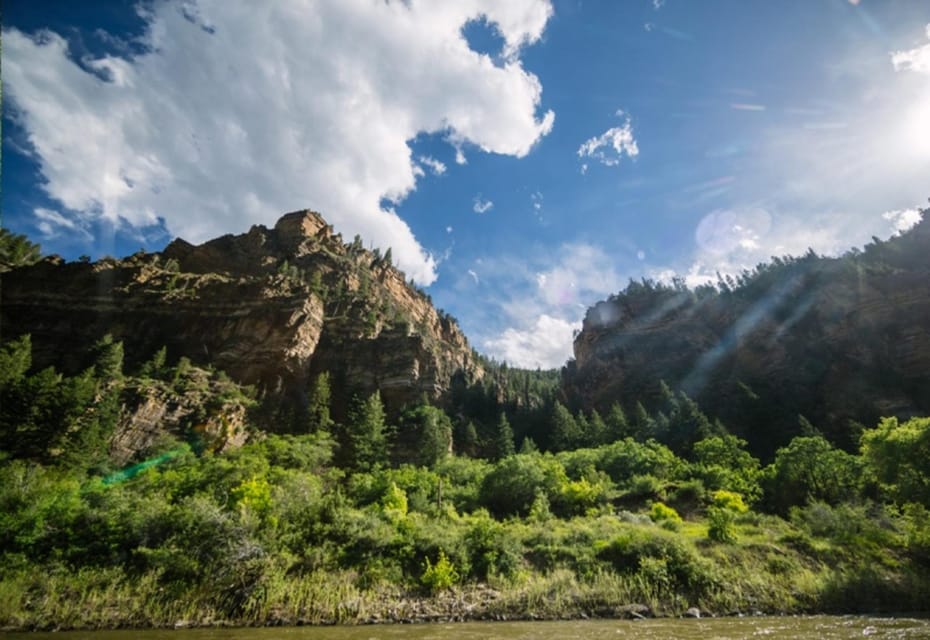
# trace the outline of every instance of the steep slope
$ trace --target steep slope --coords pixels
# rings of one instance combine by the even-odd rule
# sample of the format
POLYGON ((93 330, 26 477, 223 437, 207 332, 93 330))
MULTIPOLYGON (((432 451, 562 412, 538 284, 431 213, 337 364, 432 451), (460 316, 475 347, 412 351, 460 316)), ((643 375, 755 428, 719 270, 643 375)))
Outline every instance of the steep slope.
POLYGON ((54 257, 3 275, 1 319, 4 340, 30 332, 37 366, 53 364, 72 372, 85 365, 73 356, 107 332, 126 343, 126 352, 143 361, 163 345, 172 359, 185 356, 225 371, 236 381, 257 386, 264 393, 300 400, 316 372, 328 371, 333 377, 335 412, 344 411, 349 396, 380 390, 388 408, 396 408, 425 394, 434 400, 443 398, 456 375, 470 382, 483 373, 454 319, 436 310, 427 296, 406 283, 404 275, 390 264, 390 258, 364 249, 360 237, 347 245, 318 214, 305 210, 283 216, 272 230, 256 225, 244 235, 226 235, 196 247, 178 238, 161 253, 139 253, 122 260, 65 263, 54 257))
POLYGON ((661 380, 692 395, 706 411, 749 440, 755 451, 765 455, 799 431, 800 414, 841 444, 852 445, 856 436, 851 421, 872 425, 880 415, 912 416, 930 411, 930 218, 925 210, 924 220, 905 234, 831 260, 810 253, 802 258, 778 259, 719 287, 689 288, 637 283, 589 309, 574 345, 575 360, 563 371, 563 387, 568 395, 587 408, 604 408, 616 400, 627 405, 656 398, 661 380))

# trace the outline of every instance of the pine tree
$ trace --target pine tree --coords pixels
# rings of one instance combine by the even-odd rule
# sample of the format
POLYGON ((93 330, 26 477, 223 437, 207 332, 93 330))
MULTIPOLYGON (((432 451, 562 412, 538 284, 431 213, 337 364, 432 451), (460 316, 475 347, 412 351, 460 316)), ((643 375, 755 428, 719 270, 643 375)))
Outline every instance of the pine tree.
POLYGON ((630 428, 625 413, 620 404, 615 402, 611 407, 606 419, 607 433, 607 441, 611 442, 622 439, 630 435, 630 428))
POLYGON ((363 401, 356 399, 355 405, 350 412, 347 428, 347 462, 350 467, 359 471, 369 471, 386 463, 388 459, 388 445, 387 428, 383 405, 378 390, 363 401))
POLYGON ((497 423, 493 442, 495 459, 503 459, 515 453, 515 448, 513 432, 505 414, 501 413, 497 423))
POLYGON ((329 372, 322 372, 316 376, 311 386, 308 399, 308 427, 311 432, 319 431, 328 432, 334 424, 330 414, 331 394, 329 372))
POLYGON ((553 411, 551 419, 552 428, 551 429, 551 442, 555 450, 569 450, 578 446, 581 434, 575 419, 564 405, 557 401, 553 405, 553 411))
POLYGON ((121 378, 123 373, 124 350, 122 341, 114 341, 112 334, 105 334, 95 345, 94 349, 96 356, 94 367, 96 376, 99 380, 107 381, 121 378))

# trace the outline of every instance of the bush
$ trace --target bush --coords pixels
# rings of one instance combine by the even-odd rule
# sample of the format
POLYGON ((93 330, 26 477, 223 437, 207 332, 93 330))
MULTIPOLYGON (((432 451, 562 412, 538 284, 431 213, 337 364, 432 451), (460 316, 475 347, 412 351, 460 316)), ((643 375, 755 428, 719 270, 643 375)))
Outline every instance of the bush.
POLYGON ((650 510, 650 516, 653 521, 664 528, 675 531, 680 528, 682 521, 681 517, 674 508, 668 506, 661 502, 654 502, 650 510))
POLYGON ((708 523, 708 538, 714 541, 722 543, 735 543, 737 539, 734 524, 736 513, 730 509, 715 506, 710 508, 707 515, 708 523))
POLYGON ((425 560, 424 570, 420 580, 422 585, 431 593, 434 594, 442 590, 450 588, 459 580, 459 576, 454 566, 447 558, 444 552, 440 551, 438 559, 435 565, 431 563, 428 557, 425 560))

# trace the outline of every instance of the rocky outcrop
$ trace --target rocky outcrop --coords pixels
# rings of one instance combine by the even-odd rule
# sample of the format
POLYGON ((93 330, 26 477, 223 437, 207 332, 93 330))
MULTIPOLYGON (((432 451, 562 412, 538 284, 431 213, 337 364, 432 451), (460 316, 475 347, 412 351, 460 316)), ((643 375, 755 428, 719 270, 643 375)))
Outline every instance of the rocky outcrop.
POLYGON ((380 389, 388 406, 396 408, 423 395, 441 400, 456 375, 471 381, 483 374, 455 320, 435 309, 426 295, 405 282, 405 276, 377 253, 364 249, 360 237, 347 245, 317 213, 302 211, 283 216, 272 230, 257 225, 241 236, 226 235, 196 247, 178 238, 159 253, 138 253, 125 259, 65 263, 57 257, 3 275, 1 322, 5 340, 27 332, 32 335, 34 363, 76 371, 85 365, 74 356, 107 332, 125 343, 127 356, 143 361, 163 345, 168 347, 169 360, 183 356, 225 371, 237 382, 257 386, 261 392, 300 399, 314 373, 329 371, 334 382, 336 400, 380 389))
POLYGON ((798 432, 799 413, 843 445, 856 444, 850 421, 870 425, 883 415, 909 416, 930 413, 930 215, 904 235, 831 259, 810 254, 798 259, 780 259, 719 288, 708 286, 696 289, 633 283, 626 291, 590 307, 574 344, 575 361, 562 372, 565 392, 587 408, 605 408, 616 400, 629 407, 640 399, 648 406, 658 393, 660 381, 689 393, 706 411, 749 440, 763 456, 798 432))

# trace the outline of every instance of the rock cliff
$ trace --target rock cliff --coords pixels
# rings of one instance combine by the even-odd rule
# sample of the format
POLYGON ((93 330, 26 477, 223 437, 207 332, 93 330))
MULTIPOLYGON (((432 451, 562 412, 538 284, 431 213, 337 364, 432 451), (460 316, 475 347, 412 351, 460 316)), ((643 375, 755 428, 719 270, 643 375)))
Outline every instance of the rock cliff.
POLYGON ((855 446, 855 421, 870 426, 882 415, 910 416, 930 413, 930 215, 924 211, 924 220, 905 234, 832 259, 809 254, 801 258, 776 259, 737 279, 695 289, 633 282, 625 291, 591 307, 574 342, 575 361, 562 372, 565 393, 587 408, 604 408, 616 400, 629 407, 638 400, 656 399, 660 380, 693 396, 706 411, 746 438, 757 452, 766 455, 799 431, 800 414, 842 445, 855 446))
POLYGON ((108 258, 95 262, 67 262, 55 257, 4 274, 0 315, 4 340, 30 332, 36 366, 55 365, 69 372, 86 365, 74 356, 107 332, 125 343, 127 356, 144 361, 163 345, 171 358, 186 357, 225 371, 237 382, 256 386, 263 393, 300 400, 316 372, 328 371, 332 377, 337 414, 353 393, 367 394, 378 388, 389 408, 397 408, 424 395, 441 401, 456 375, 470 381, 481 377, 482 370, 455 320, 434 308, 428 296, 406 283, 404 275, 391 265, 389 256, 365 250, 359 237, 347 245, 317 213, 304 210, 283 216, 272 230, 258 225, 241 235, 227 235, 196 246, 177 238, 160 253, 138 253, 121 260, 108 258))

